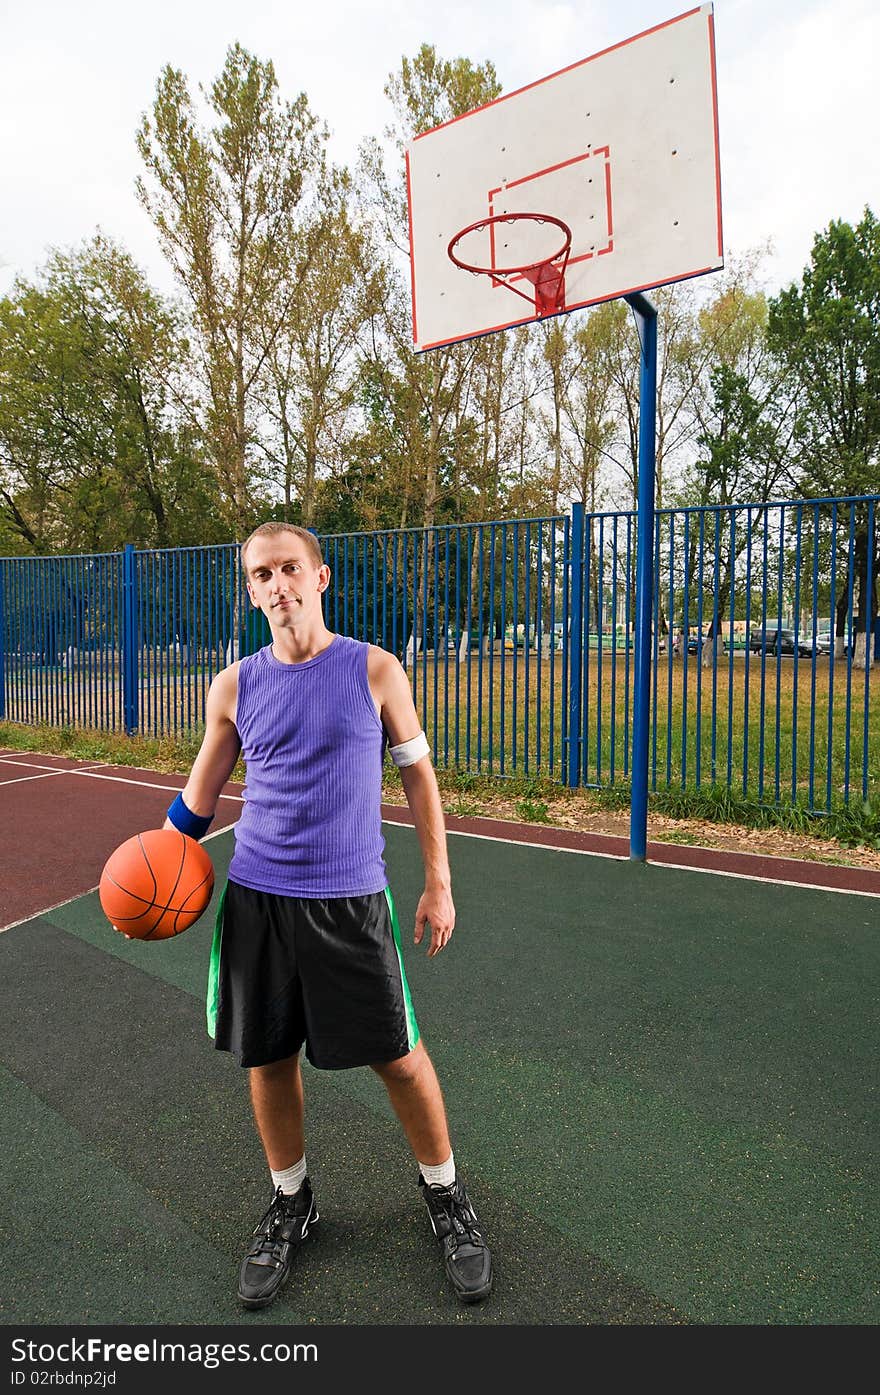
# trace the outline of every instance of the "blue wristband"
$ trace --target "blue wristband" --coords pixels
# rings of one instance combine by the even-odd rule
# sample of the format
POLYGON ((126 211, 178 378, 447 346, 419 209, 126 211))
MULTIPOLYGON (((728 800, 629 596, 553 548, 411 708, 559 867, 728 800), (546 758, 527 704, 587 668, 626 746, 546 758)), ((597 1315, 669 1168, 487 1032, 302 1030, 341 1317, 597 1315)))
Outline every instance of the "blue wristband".
POLYGON ((197 840, 201 838, 207 831, 214 816, 200 816, 189 809, 179 793, 167 811, 167 817, 180 832, 197 840))

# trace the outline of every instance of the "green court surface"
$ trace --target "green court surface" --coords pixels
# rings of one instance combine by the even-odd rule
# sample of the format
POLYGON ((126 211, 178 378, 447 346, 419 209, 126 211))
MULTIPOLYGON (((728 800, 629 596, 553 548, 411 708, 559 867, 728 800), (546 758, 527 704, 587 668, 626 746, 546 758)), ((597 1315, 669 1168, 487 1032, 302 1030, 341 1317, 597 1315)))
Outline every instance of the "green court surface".
MULTIPOLYGON (((431 962, 411 941, 421 864, 413 830, 386 824, 387 860, 403 933, 405 962, 421 1031, 443 1082, 455 1153, 495 1252, 496 1290, 486 1304, 462 1309, 448 1290, 407 1149, 379 1082, 369 1070, 329 1073, 306 1068, 307 1154, 322 1218, 316 1239, 302 1251, 282 1298, 264 1313, 243 1313, 234 1299, 238 1262, 268 1197, 267 1172, 250 1117, 245 1075, 205 1034, 204 998, 213 911, 182 937, 157 944, 129 942, 106 925, 94 893, 0 934, 0 1090, 4 1121, 0 1245, 5 1275, 0 1322, 47 1324, 874 1324, 880 1316, 876 1061, 880 962, 879 900, 451 835, 458 926, 450 948, 431 962)), ((228 832, 206 842, 221 885, 232 847, 228 832)))

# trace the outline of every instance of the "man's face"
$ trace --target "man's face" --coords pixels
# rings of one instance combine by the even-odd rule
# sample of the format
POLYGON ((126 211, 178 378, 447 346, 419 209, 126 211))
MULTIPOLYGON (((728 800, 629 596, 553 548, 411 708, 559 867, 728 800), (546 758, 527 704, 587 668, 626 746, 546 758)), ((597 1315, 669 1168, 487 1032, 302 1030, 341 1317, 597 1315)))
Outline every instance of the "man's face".
POLYGON ((309 546, 293 532, 253 538, 245 554, 248 593, 253 605, 264 612, 273 628, 290 629, 309 622, 321 616, 321 595, 329 583, 330 573, 326 565, 318 566, 309 546))

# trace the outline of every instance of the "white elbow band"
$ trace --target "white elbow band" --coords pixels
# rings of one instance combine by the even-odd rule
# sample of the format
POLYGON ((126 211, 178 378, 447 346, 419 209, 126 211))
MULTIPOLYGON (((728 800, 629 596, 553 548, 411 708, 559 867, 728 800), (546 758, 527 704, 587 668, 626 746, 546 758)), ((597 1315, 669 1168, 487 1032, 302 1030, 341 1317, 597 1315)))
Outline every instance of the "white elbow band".
POLYGON ((422 730, 417 736, 409 740, 389 748, 389 752, 395 766, 400 767, 410 766, 430 753, 430 748, 425 734, 422 730))

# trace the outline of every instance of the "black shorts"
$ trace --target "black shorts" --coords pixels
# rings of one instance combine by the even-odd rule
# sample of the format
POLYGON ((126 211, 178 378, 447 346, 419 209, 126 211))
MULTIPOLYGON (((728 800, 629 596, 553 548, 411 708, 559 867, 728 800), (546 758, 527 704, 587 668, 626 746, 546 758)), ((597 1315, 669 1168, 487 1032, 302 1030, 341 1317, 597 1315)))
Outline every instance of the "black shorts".
POLYGON ((338 1069, 396 1060, 410 1052, 419 1038, 401 955, 399 928, 389 889, 360 897, 321 899, 287 897, 246 888, 230 880, 226 885, 217 914, 208 985, 208 1029, 217 1049, 231 1051, 242 1066, 261 1066, 296 1054, 305 1043, 307 1059, 319 1069, 338 1069))

